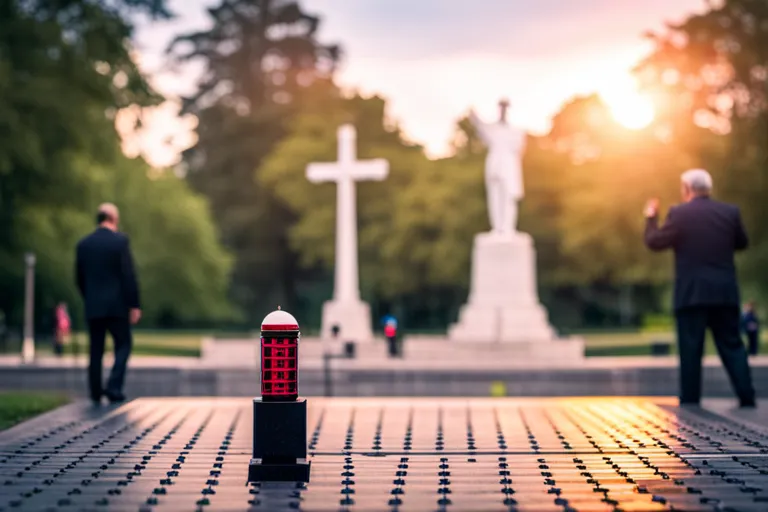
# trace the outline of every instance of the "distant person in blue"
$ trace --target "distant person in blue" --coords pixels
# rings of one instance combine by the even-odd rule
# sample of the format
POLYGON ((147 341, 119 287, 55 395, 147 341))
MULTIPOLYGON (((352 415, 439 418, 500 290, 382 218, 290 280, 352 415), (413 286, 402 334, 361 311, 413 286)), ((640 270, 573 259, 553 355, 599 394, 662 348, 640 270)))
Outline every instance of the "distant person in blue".
POLYGON ((388 352, 390 357, 397 357, 398 355, 402 355, 398 342, 397 335, 397 330, 398 324, 396 319, 394 316, 387 314, 382 319, 384 334, 388 344, 388 352))
POLYGON ((754 356, 758 354, 760 337, 759 332, 759 321, 755 312, 755 306, 754 302, 748 302, 745 305, 742 317, 742 329, 747 337, 748 343, 748 354, 754 356))
POLYGON ((387 322, 384 328, 384 334, 387 340, 388 344, 388 352, 390 357, 397 357, 399 353, 397 339, 397 328, 395 320, 391 320, 387 322))
POLYGON ((388 314, 383 317, 381 322, 383 327, 386 327, 388 324, 393 323, 395 328, 397 328, 397 321, 395 317, 391 315, 388 314))

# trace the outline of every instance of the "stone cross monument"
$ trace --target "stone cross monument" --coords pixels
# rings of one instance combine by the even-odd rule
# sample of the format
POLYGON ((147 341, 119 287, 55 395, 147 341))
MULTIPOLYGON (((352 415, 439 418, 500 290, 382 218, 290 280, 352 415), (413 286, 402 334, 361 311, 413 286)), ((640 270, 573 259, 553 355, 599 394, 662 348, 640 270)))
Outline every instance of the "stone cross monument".
POLYGON ((526 138, 525 132, 507 124, 506 115, 509 102, 501 100, 500 105, 500 119, 495 123, 483 123, 473 111, 469 116, 480 137, 489 148, 485 168, 486 191, 491 229, 490 233, 481 233, 476 236, 473 247, 470 291, 468 301, 461 309, 458 322, 449 329, 448 336, 451 341, 479 343, 507 344, 519 357, 575 359, 583 357, 583 342, 579 340, 558 340, 548 321, 547 313, 539 301, 536 277, 536 257, 532 239, 529 235, 517 231, 517 203, 524 195, 522 172, 522 159, 526 138))
POLYGON ((335 278, 333 299, 324 304, 322 318, 322 337, 330 337, 332 326, 337 325, 341 328, 340 335, 344 340, 357 341, 368 341, 373 339, 370 310, 369 306, 360 299, 359 286, 356 201, 355 182, 365 180, 383 181, 387 176, 389 168, 385 159, 356 160, 356 129, 348 124, 338 128, 338 161, 330 163, 311 163, 307 168, 307 178, 314 183, 333 181, 337 184, 336 234, 335 257, 335 278))

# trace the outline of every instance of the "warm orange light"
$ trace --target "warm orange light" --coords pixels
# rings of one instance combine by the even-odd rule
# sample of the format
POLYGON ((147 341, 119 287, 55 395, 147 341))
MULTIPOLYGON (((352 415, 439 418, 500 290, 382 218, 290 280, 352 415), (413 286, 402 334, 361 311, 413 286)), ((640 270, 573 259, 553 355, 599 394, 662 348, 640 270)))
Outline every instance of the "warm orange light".
POLYGON ((614 104, 609 103, 609 107, 614 118, 618 123, 629 129, 637 130, 642 129, 650 125, 653 120, 655 115, 654 106, 650 100, 641 96, 633 98, 628 98, 614 104))
POLYGON ((653 122, 655 115, 655 110, 654 105, 650 98, 638 92, 632 87, 622 84, 605 84, 600 94, 608 107, 615 121, 626 128, 633 130, 639 130, 648 126, 653 122))

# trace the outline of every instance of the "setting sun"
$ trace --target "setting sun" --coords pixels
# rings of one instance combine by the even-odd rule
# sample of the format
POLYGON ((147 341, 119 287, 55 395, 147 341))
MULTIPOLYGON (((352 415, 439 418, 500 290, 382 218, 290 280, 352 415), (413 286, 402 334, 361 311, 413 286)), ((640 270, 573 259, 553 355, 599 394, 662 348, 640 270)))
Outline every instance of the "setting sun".
POLYGON ((655 116, 654 106, 651 100, 643 95, 633 91, 617 91, 612 94, 608 92, 602 94, 603 97, 610 110, 612 115, 616 122, 628 129, 635 130, 639 130, 648 126, 653 120, 655 116))

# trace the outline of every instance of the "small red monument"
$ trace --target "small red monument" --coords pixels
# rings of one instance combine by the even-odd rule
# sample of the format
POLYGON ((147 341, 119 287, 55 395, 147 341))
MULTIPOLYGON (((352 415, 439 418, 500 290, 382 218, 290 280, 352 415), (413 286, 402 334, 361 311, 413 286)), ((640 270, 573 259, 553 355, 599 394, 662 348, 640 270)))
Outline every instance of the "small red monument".
POLYGON ((280 481, 293 482, 309 482, 310 463, 307 459, 307 400, 298 396, 298 356, 300 333, 298 322, 292 315, 279 309, 264 317, 261 328, 261 397, 253 400, 253 454, 249 465, 248 482, 280 481))

